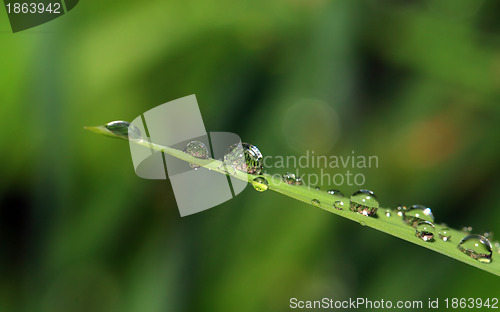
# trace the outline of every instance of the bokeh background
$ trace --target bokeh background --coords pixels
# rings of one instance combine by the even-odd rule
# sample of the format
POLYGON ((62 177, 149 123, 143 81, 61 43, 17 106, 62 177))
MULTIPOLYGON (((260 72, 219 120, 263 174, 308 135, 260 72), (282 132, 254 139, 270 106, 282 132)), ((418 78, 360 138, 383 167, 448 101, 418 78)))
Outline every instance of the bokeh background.
MULTIPOLYGON (((112 120, 130 120, 146 110, 180 97, 196 93, 207 131, 231 131, 259 147, 264 155, 302 155, 309 149, 323 155, 378 155, 380 167, 359 171, 367 177, 365 187, 375 191, 383 207, 393 207, 398 203, 430 205, 438 221, 454 227, 472 226, 477 233, 488 230, 499 233, 500 114, 500 3, 496 0, 380 0, 172 1, 122 1, 118 3, 86 0, 60 19, 27 31, 12 35, 5 11, 0 10, 0 114, 2 118, 0 136, 0 311, 141 311, 289 311, 290 297, 305 299, 366 297, 375 300, 425 300, 437 297, 499 297, 500 278, 457 261, 272 192, 258 193, 249 188, 236 198, 213 209, 180 219, 169 181, 142 180, 135 176, 127 142, 102 137, 83 130, 83 125, 100 125, 112 120)), ((356 186, 338 186, 345 193, 356 191, 356 186)))

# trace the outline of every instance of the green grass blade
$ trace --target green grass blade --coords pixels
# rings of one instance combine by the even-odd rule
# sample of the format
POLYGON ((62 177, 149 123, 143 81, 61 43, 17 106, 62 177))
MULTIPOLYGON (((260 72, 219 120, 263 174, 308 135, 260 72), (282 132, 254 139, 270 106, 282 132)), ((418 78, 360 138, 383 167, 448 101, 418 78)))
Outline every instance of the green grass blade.
MULTIPOLYGON (((350 200, 349 198, 332 195, 307 186, 289 185, 282 182, 279 178, 266 174, 262 174, 267 180, 269 184, 269 189, 276 192, 317 207, 312 201, 314 199, 320 202, 319 207, 329 212, 354 221, 371 228, 381 231, 452 258, 496 275, 500 277, 500 254, 500 250, 493 245, 493 261, 489 263, 482 263, 470 257, 458 250, 457 246, 461 239, 470 234, 450 228, 448 232, 452 235, 449 241, 442 241, 437 234, 445 226, 436 224, 435 240, 431 242, 426 242, 415 236, 415 229, 405 223, 396 211, 390 209, 391 217, 385 215, 387 208, 379 208, 375 217, 368 217, 349 210, 350 200), (343 201, 345 206, 344 210, 338 210, 334 208, 333 203, 339 200, 343 201)), ((167 154, 187 162, 199 165, 223 174, 228 174, 223 170, 222 161, 211 159, 199 159, 179 150, 142 140, 130 140, 135 143, 167 154)), ((116 135, 103 126, 84 128, 88 130, 106 136, 128 140, 127 138, 116 135)), ((237 171, 232 177, 248 182, 252 181, 256 177, 241 171, 237 171)))

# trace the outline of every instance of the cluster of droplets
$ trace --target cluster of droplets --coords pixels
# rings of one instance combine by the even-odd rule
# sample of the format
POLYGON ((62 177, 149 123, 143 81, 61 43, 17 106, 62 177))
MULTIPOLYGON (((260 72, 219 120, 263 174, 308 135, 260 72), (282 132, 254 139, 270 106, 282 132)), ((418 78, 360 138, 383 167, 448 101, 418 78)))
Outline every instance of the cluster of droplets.
MULTIPOLYGON (((415 236, 426 242, 435 242, 437 238, 444 242, 450 242, 452 237, 450 229, 445 225, 440 225, 436 236, 435 218, 430 208, 422 205, 414 205, 410 207, 398 204, 396 210, 387 209, 382 213, 387 219, 395 215, 401 217, 404 222, 415 229, 415 236)), ((258 148, 248 143, 239 143, 230 146, 224 156, 223 166, 228 173, 235 174, 237 170, 257 176, 250 182, 256 191, 263 192, 269 188, 269 184, 266 178, 260 175, 263 168, 263 157, 258 148)), ((472 227, 465 227, 461 230, 467 234, 459 243, 457 247, 464 254, 483 263, 491 263, 493 250, 500 254, 500 242, 491 243, 492 233, 486 232, 482 235, 472 234, 472 227)), ((353 193, 350 197, 349 210, 367 217, 378 217, 379 202, 373 191, 362 189, 353 193)), ((183 151, 197 158, 208 158, 208 150, 203 143, 196 141, 191 141, 183 151)), ((334 197, 333 209, 342 211, 346 208, 345 197, 341 190, 331 189, 325 192, 334 197)), ((140 132, 138 132, 128 124, 127 125, 118 123, 111 126, 107 129, 113 132, 120 131, 121 135, 133 136, 140 139, 140 132), (127 132, 122 129, 126 126, 127 132)), ((293 186, 303 186, 303 180, 292 173, 288 172, 282 175, 282 183, 293 186)), ((311 204, 321 208, 320 199, 312 198, 311 204)), ((366 221, 359 221, 362 226, 366 225, 366 221)), ((315 191, 321 191, 320 187, 315 187, 315 191)), ((194 168, 198 168, 198 165, 190 164, 194 168)))

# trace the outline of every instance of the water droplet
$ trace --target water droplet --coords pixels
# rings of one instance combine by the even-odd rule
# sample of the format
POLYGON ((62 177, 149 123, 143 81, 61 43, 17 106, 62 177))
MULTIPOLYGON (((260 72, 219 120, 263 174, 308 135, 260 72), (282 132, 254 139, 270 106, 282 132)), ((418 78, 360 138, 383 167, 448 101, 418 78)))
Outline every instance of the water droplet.
POLYGON ((334 189, 329 190, 327 192, 328 194, 337 196, 344 197, 344 195, 341 191, 334 189))
POLYGON ((261 153, 257 147, 251 144, 247 143, 238 143, 230 146, 227 150, 224 156, 224 164, 227 166, 231 166, 237 170, 245 172, 249 174, 256 175, 260 174, 263 168, 263 157, 261 153))
POLYGON ((412 226, 415 227, 419 222, 424 221, 434 222, 434 217, 430 208, 426 207, 422 205, 414 205, 405 211, 403 211, 403 220, 412 226))
POLYGON ((360 225, 362 226, 366 226, 366 223, 364 221, 360 221, 360 225))
POLYGON ((473 235, 469 235, 462 239, 457 248, 464 253, 472 258, 477 260, 483 263, 490 263, 492 260, 492 246, 489 240, 483 236, 475 234, 471 234, 473 235))
POLYGON ((431 242, 435 240, 434 239, 435 228, 434 224, 428 221, 422 221, 417 224, 416 229, 416 236, 421 239, 427 242, 431 242))
MULTIPOLYGON (((209 154, 208 149, 204 143, 197 141, 190 141, 186 146, 183 151, 188 154, 196 158, 204 159, 208 159, 209 158, 209 154)), ((195 164, 189 163, 190 167, 196 169, 200 167, 200 166, 195 164)))
POLYGON ((114 121, 107 123, 105 126, 109 131, 119 136, 137 140, 141 138, 141 133, 139 129, 135 126, 125 121, 114 121))
POLYGON ((449 228, 442 228, 438 233, 439 237, 444 241, 449 241, 451 238, 451 234, 449 228))
POLYGON ((263 192, 267 190, 268 188, 268 181, 263 177, 257 177, 252 180, 252 186, 255 187, 253 188, 259 192, 263 192))
POLYGON ((314 199, 311 201, 314 206, 320 207, 320 201, 318 199, 314 199))
POLYGON ((295 184, 297 179, 296 178, 295 174, 287 172, 283 176, 283 182, 287 183, 285 184, 293 185, 295 184))
POLYGON ((335 201, 333 204, 334 208, 338 210, 344 210, 344 202, 342 201, 335 201))
POLYGON ((363 189, 354 193, 351 197, 350 210, 367 216, 374 216, 376 213, 379 206, 379 203, 373 192, 369 190, 363 190, 363 189))
POLYGON ((303 182, 301 177, 297 177, 295 181, 295 185, 303 185, 303 182))
POLYGON ((471 226, 465 226, 462 228, 462 232, 469 233, 471 233, 473 229, 471 226))
POLYGON ((320 191, 318 190, 322 190, 318 187, 315 187, 315 190, 320 191))
POLYGON ((398 216, 402 217, 404 213, 407 209, 407 207, 406 206, 402 204, 398 204, 397 207, 397 212, 398 216))
POLYGON ((498 252, 500 255, 500 242, 496 242, 495 241, 494 246, 497 250, 497 254, 498 252))
POLYGON ((388 209, 386 209, 385 214, 386 217, 391 217, 391 215, 392 215, 390 210, 388 209))
POLYGON ((489 231, 488 231, 484 233, 483 236, 488 239, 491 240, 492 240, 493 236, 493 232, 489 231))

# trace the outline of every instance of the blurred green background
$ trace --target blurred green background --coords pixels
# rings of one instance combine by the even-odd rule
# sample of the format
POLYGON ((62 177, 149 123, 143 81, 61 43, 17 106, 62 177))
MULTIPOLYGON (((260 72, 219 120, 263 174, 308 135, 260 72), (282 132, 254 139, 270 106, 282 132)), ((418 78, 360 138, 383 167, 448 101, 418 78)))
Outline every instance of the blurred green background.
MULTIPOLYGON (((304 299, 368 297, 373 300, 425 300, 438 297, 499 297, 499 277, 272 192, 258 193, 249 188, 239 196, 213 209, 180 219, 169 181, 142 180, 134 174, 128 144, 83 131, 83 125, 100 125, 112 120, 130 120, 161 103, 195 93, 208 131, 229 131, 258 146, 264 155, 302 155, 309 149, 323 155, 378 155, 380 167, 359 171, 367 177, 365 187, 375 191, 383 207, 393 207, 398 203, 421 203, 432 207, 436 220, 457 228, 470 224, 478 234, 487 229, 500 234, 499 178, 500 174, 500 2, 496 0, 413 1, 385 0, 166 1, 131 1, 109 2, 83 1, 71 12, 47 24, 12 35, 5 11, 0 10, 0 111, 2 118, 0 165, 0 311, 242 311, 289 311, 290 297, 304 299)), ((356 186, 339 186, 346 195, 356 190, 356 186)))

